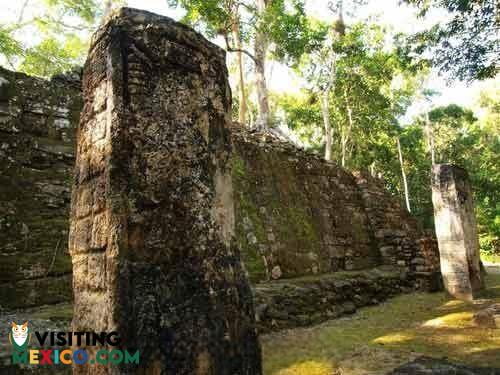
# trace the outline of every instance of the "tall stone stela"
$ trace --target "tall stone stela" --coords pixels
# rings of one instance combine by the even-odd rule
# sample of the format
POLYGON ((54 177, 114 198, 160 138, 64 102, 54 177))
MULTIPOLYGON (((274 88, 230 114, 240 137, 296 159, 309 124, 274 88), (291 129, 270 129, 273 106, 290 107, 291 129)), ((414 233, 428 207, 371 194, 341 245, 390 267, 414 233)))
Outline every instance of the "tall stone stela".
POLYGON ((455 298, 466 300, 473 300, 484 286, 480 265, 479 244, 472 192, 467 172, 463 169, 453 165, 445 164, 433 165, 432 174, 432 197, 434 208, 435 226, 439 249, 442 274, 446 290, 455 298))
MULTIPOLYGON (((91 364, 73 366, 74 374, 210 374, 214 375, 261 374, 260 350, 255 329, 252 296, 233 237, 234 223, 231 171, 228 163, 231 147, 228 126, 231 109, 231 97, 224 52, 191 29, 168 18, 129 8, 122 8, 94 35, 84 73, 84 106, 78 131, 76 163, 73 186, 69 245, 73 266, 74 312, 73 331, 118 332, 121 341, 118 348, 140 353, 140 364, 106 366, 91 364)), ((100 347, 84 347, 92 358, 100 347)))

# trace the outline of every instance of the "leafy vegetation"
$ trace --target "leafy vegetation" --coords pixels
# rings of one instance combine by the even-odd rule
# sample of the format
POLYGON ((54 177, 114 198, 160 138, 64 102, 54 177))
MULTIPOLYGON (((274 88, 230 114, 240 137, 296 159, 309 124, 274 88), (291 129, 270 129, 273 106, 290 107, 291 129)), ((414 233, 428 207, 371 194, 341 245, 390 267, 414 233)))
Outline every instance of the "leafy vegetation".
POLYGON ((108 0, 104 1, 90 0, 24 0, 18 14, 15 22, 0 25, 0 55, 4 57, 9 67, 33 75, 47 77, 69 70, 76 66, 83 64, 87 50, 90 36, 104 16, 114 7, 125 3, 121 0, 108 0), (35 36, 27 43, 22 43, 20 35, 30 33, 35 36), (27 14, 27 7, 32 7, 42 10, 33 15, 27 14))
MULTIPOLYGON (((499 41, 497 30, 496 2, 488 0, 406 0, 424 20, 437 14, 440 22, 414 35, 407 35, 387 27, 376 20, 357 17, 368 4, 368 0, 335 0, 324 4, 324 17, 320 21, 309 14, 307 0, 165 0, 165 6, 182 10, 182 21, 194 27, 221 45, 235 57, 230 68, 236 92, 234 116, 241 123, 261 127, 284 126, 299 136, 304 145, 351 170, 366 169, 384 178, 389 189, 406 201, 406 207, 416 215, 426 228, 433 229, 433 215, 429 179, 433 163, 455 163, 468 169, 474 188, 481 245, 484 255, 494 256, 500 254, 500 124, 500 97, 498 71, 499 41), (434 105, 436 95, 427 88, 432 72, 440 71, 450 80, 489 80, 490 86, 483 89, 476 103, 470 102, 467 107, 454 104, 434 105), (300 92, 270 92, 268 84, 270 60, 292 69, 301 86, 300 92), (408 111, 416 101, 428 103, 412 119, 408 111)), ((0 55, 4 64, 10 68, 45 77, 68 70, 83 63, 91 34, 114 7, 127 4, 127 0, 22 0, 10 22, 0 25, 0 55), (27 34, 36 35, 28 43, 27 34)))
POLYGON ((430 10, 441 9, 448 11, 448 21, 438 23, 428 30, 419 33, 411 38, 411 43, 416 54, 421 55, 426 51, 431 53, 431 60, 446 75, 464 80, 492 78, 498 73, 498 67, 500 52, 500 43, 498 37, 498 3, 494 0, 405 0, 410 3, 416 4, 421 10, 421 16, 425 16, 430 10))

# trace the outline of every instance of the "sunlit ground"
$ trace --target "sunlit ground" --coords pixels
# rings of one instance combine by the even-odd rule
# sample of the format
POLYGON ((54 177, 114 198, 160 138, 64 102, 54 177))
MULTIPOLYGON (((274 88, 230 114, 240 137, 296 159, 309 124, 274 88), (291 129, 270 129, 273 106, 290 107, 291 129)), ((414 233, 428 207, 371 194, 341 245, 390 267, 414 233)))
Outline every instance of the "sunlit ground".
POLYGON ((347 318, 334 320, 308 329, 298 329, 269 335, 262 337, 265 375, 284 375, 385 374, 390 370, 421 355, 436 357, 447 357, 449 360, 477 366, 500 367, 500 330, 487 329, 475 327, 472 321, 472 314, 486 303, 500 302, 500 274, 489 274, 487 280, 488 287, 483 300, 472 304, 448 299, 443 293, 427 294, 421 293, 399 296, 381 305, 362 309, 354 315, 347 318))
POLYGON ((500 264, 500 255, 496 255, 482 254, 481 257, 483 261, 483 262, 494 263, 500 264))

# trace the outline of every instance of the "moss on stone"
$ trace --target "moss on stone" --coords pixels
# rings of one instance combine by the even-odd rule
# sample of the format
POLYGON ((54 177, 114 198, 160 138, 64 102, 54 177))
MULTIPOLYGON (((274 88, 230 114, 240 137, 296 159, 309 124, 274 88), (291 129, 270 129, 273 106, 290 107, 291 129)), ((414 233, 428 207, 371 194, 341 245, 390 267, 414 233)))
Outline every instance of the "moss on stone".
POLYGON ((294 234, 305 241, 310 244, 311 248, 314 248, 314 245, 318 243, 318 234, 313 225, 313 220, 311 216, 307 214, 304 208, 299 206, 289 206, 285 215, 287 223, 283 226, 288 233, 289 234, 294 234))
POLYGON ((253 281, 261 280, 266 278, 267 272, 263 257, 259 252, 259 248, 255 245, 264 243, 268 240, 266 238, 265 225, 260 216, 258 209, 245 194, 242 192, 235 197, 238 199, 239 210, 239 214, 247 218, 246 220, 250 222, 252 226, 251 232, 257 239, 257 244, 253 244, 251 244, 246 232, 243 227, 242 220, 239 220, 236 230, 238 243, 241 248, 242 258, 246 268, 249 274, 249 278, 253 281))
POLYGON ((265 225, 259 213, 259 207, 256 206, 253 199, 255 192, 248 180, 248 173, 243 159, 237 154, 233 154, 232 159, 232 172, 234 189, 235 193, 234 195, 237 217, 236 224, 236 239, 241 251, 242 259, 251 281, 254 282, 266 279, 268 272, 262 255, 259 253, 258 244, 262 244, 267 242, 265 225), (254 234, 257 239, 257 244, 251 244, 248 235, 254 234), (252 230, 247 232, 244 227, 244 221, 250 224, 252 230))
POLYGON ((233 154, 231 161, 232 162, 232 166, 233 178, 241 178, 245 176, 245 164, 243 160, 236 154, 233 154))

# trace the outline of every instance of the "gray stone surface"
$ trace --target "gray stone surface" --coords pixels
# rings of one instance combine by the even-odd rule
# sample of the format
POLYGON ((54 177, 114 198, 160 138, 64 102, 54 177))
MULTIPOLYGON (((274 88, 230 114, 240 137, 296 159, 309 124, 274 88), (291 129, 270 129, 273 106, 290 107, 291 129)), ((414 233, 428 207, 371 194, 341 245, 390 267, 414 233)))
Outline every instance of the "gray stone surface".
POLYGON ((445 288, 456 299, 473 300, 484 287, 484 283, 481 272, 480 263, 479 244, 472 191, 467 172, 463 169, 453 165, 443 164, 433 165, 432 176, 432 197, 434 208, 436 235, 438 239, 441 267, 445 288))
POLYGON ((254 288, 257 324, 260 333, 313 325, 348 314, 355 313, 358 308, 378 304, 393 296, 413 290, 415 283, 400 268, 392 266, 384 266, 364 271, 348 271, 263 283, 256 284, 254 288))
POLYGON ((422 231, 417 222, 401 205, 400 200, 385 190, 384 182, 365 173, 351 173, 332 162, 325 161, 322 157, 300 149, 268 132, 245 129, 239 126, 233 126, 234 151, 232 156, 236 211, 236 235, 246 267, 253 281, 286 279, 307 275, 315 275, 333 272, 369 269, 383 264, 397 266, 415 276, 415 283, 425 288, 439 278, 439 261, 436 242, 422 231))
MULTIPOLYGON (((73 374, 183 374, 252 375, 261 373, 260 349, 255 328, 252 294, 241 264, 234 238, 234 212, 229 158, 231 153, 229 128, 231 101, 224 51, 189 28, 168 18, 129 8, 122 8, 94 35, 83 77, 84 106, 78 130, 76 161, 73 186, 69 244, 73 265, 74 331, 117 331, 121 339, 121 347, 131 351, 140 350, 140 365, 105 366, 90 363, 74 367, 73 374)), ((100 347, 88 347, 91 358, 100 347)))
POLYGON ((481 367, 483 368, 477 367, 466 366, 450 362, 444 359, 437 359, 426 357, 420 357, 414 361, 399 367, 387 375, 500 375, 500 369, 481 367))
POLYGON ((0 68, 0 301, 0 307, 24 307, 71 300, 71 263, 67 246, 71 170, 74 162, 74 138, 81 108, 81 91, 78 71, 76 81, 67 76, 60 76, 49 81, 13 72, 0 68))
POLYGON ((496 329, 500 329, 500 304, 497 303, 482 309, 474 314, 473 320, 476 325, 480 327, 496 329))

